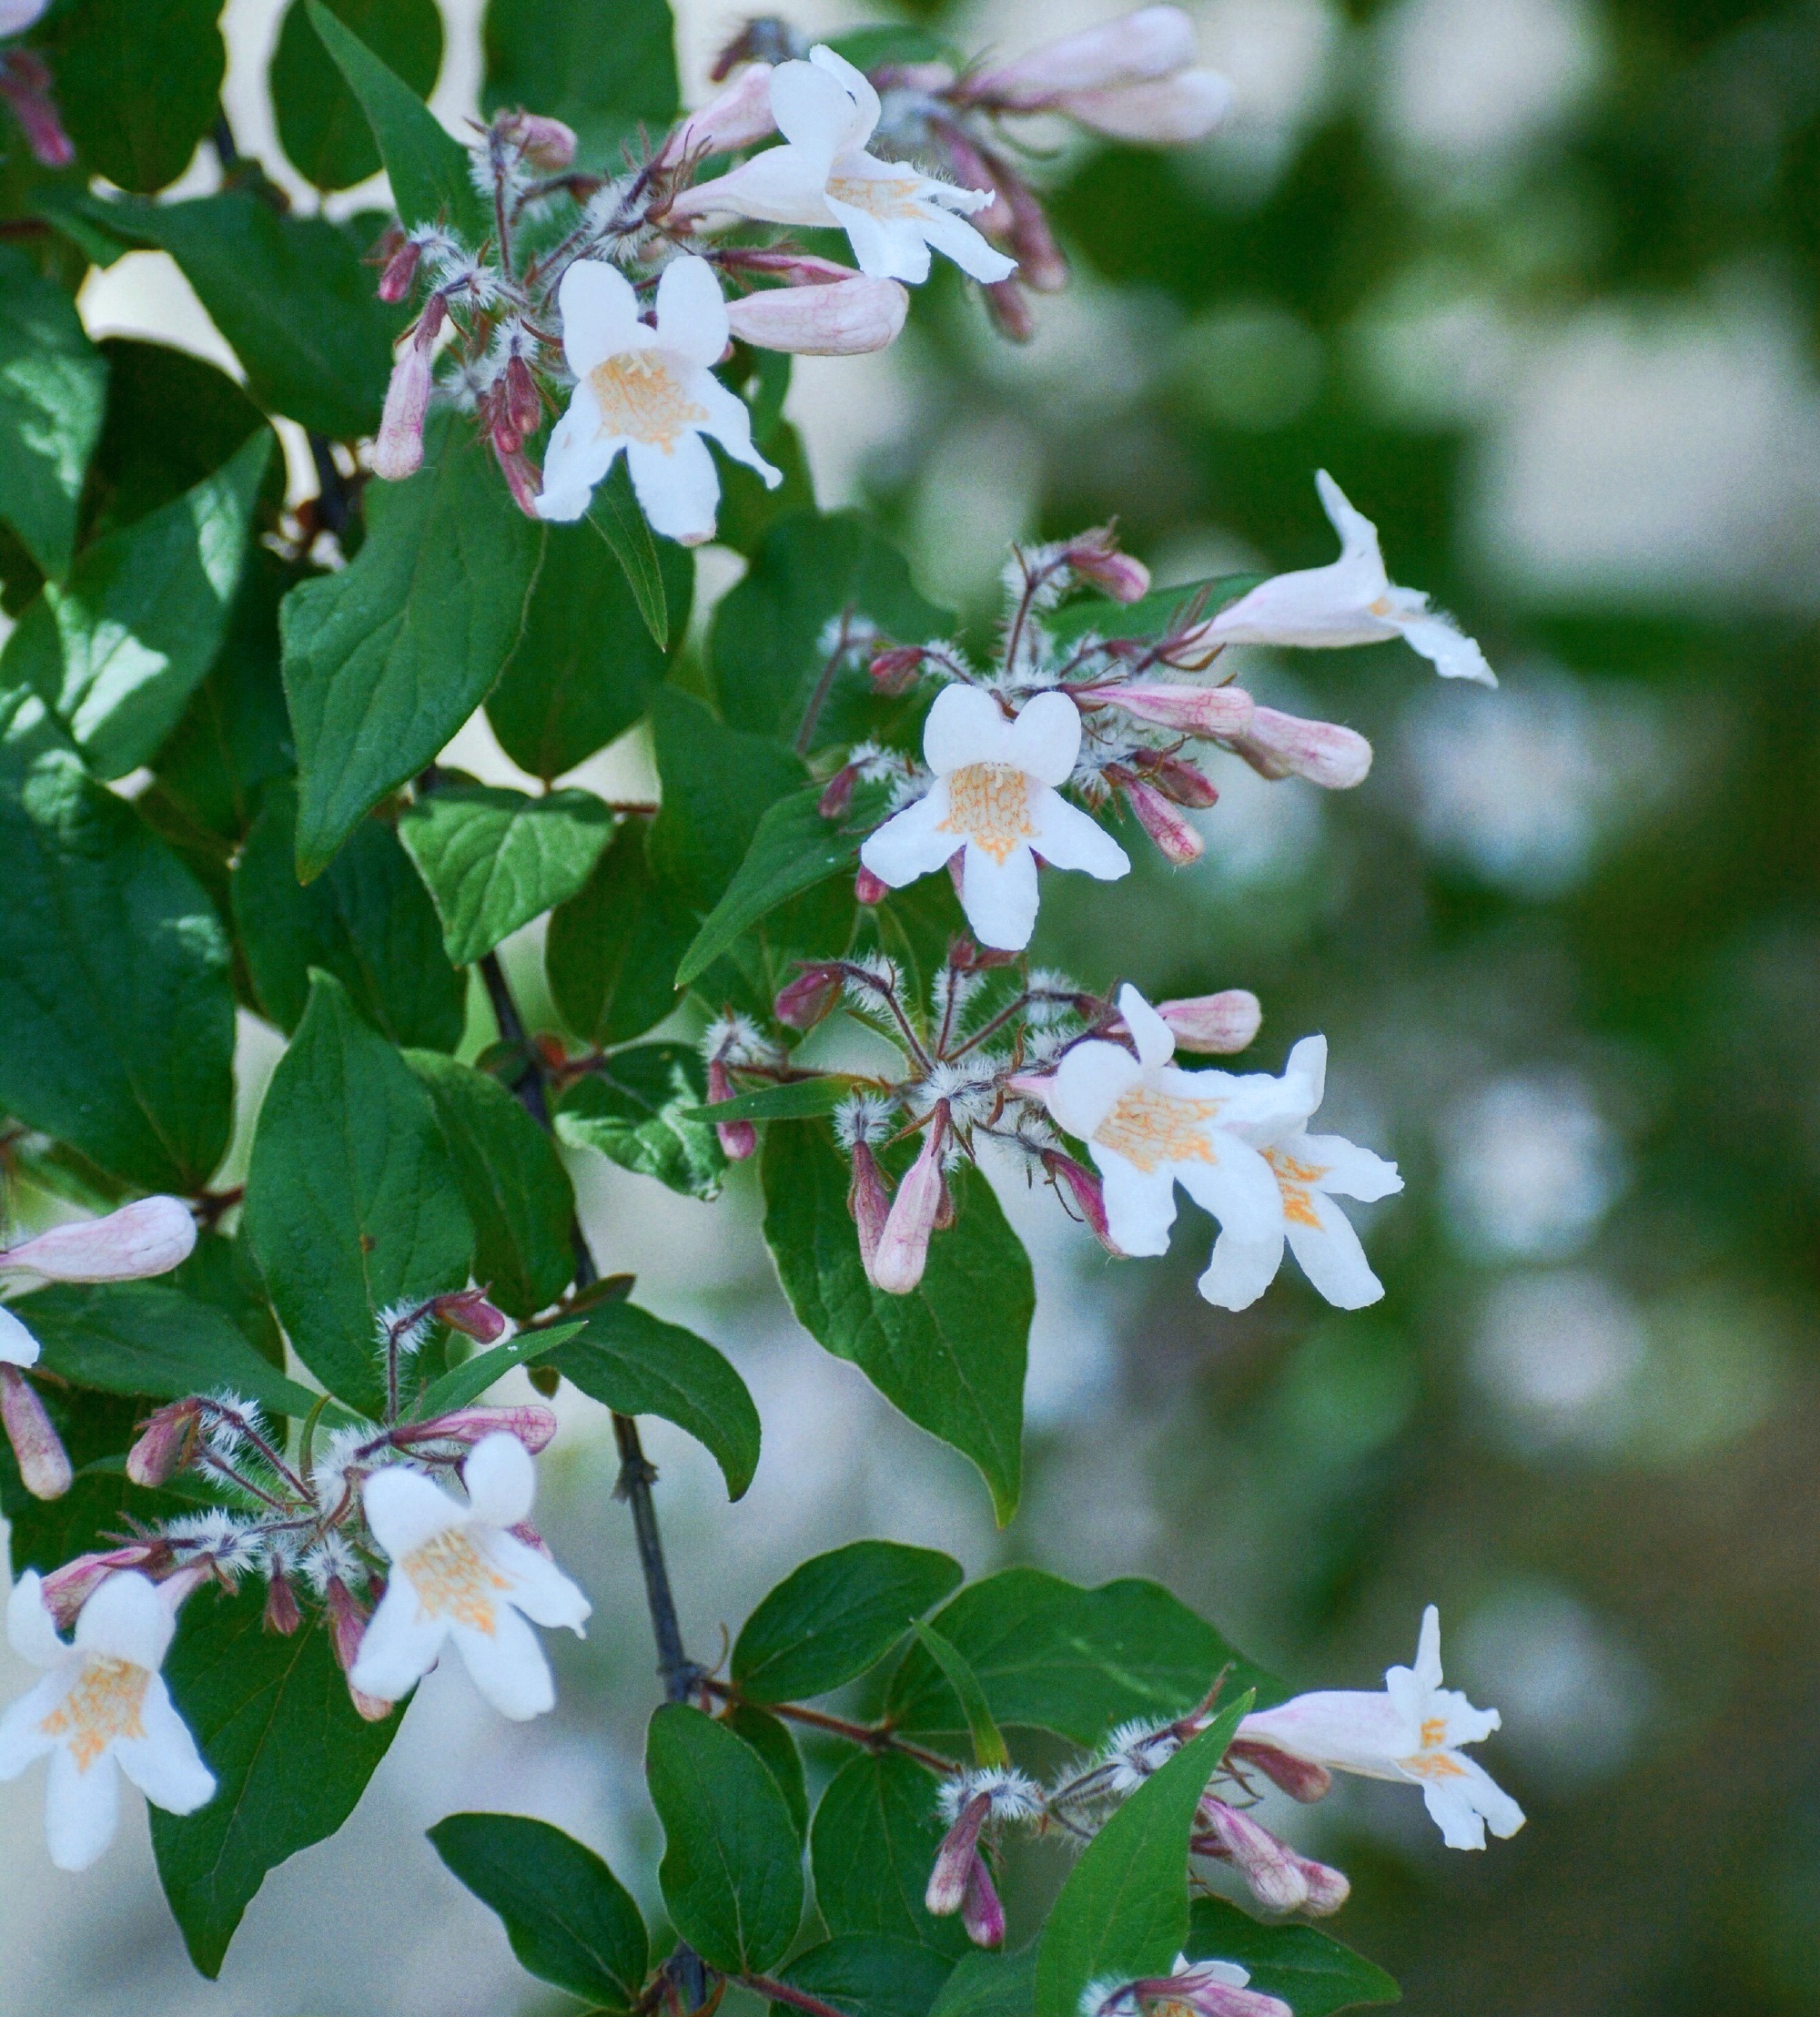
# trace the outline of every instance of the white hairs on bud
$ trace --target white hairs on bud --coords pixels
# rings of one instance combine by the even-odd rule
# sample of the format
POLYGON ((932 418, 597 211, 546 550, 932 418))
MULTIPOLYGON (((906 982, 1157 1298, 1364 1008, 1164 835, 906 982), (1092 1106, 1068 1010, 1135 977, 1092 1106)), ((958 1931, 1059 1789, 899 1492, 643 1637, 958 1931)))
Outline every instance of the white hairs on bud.
POLYGON ((299 1566, 305 1581, 318 1596, 325 1595, 331 1580, 349 1584, 361 1575, 357 1556, 346 1538, 337 1531, 325 1534, 302 1555, 299 1566))
POLYGON ((943 1783, 938 1793, 938 1804, 943 1819, 951 1825, 974 1797, 984 1792, 991 1801, 989 1819, 1013 1823, 1035 1820, 1046 1810, 1046 1796, 1036 1781, 1014 1767, 968 1768, 943 1783))
POLYGON ((375 1322, 378 1348, 382 1354, 394 1348, 402 1359, 412 1357, 423 1343, 434 1321, 433 1314, 425 1304, 405 1301, 388 1305, 378 1313, 375 1322))
POLYGON ((862 1142, 870 1146, 884 1143, 894 1130, 892 1117, 897 1103, 887 1096, 873 1093, 861 1093, 851 1096, 834 1110, 834 1125, 837 1140, 844 1150, 850 1152, 862 1142))

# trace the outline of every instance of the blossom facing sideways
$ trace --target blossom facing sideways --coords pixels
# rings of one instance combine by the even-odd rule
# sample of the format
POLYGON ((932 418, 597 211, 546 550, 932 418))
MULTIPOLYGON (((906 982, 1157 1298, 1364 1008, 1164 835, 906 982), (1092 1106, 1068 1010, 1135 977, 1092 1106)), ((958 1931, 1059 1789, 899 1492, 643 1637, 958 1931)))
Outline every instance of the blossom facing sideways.
POLYGON ((1328 471, 1320 471, 1315 479, 1324 509, 1342 542, 1341 558, 1327 566, 1274 576, 1208 621, 1197 633, 1205 643, 1339 648, 1402 637, 1444 677, 1465 678, 1495 686, 1496 679, 1477 643, 1462 633, 1448 616, 1431 610, 1425 593, 1390 584, 1383 561, 1376 527, 1351 505, 1328 471))
POLYGON ((753 446, 749 410, 711 371, 729 340, 728 313, 718 281, 707 262, 692 255, 673 259, 658 280, 655 329, 640 320, 637 294, 622 274, 603 261, 577 259, 567 269, 560 287, 564 354, 577 382, 569 409, 551 432, 536 512, 545 520, 573 521, 587 512, 592 493, 623 449, 641 508, 653 530, 683 544, 703 544, 714 534, 720 481, 703 436, 713 435, 732 458, 751 467, 774 490, 784 478, 753 446))
POLYGON ((592 1607, 578 1587, 547 1558, 511 1532, 529 1517, 534 1493, 533 1460, 515 1435, 495 1432, 476 1444, 462 1468, 470 1503, 462 1505, 416 1470, 395 1465, 368 1477, 361 1487, 367 1523, 393 1566, 389 1580, 348 1675, 351 1688, 380 1701, 398 1701, 427 1673, 451 1637, 480 1694, 505 1717, 524 1721, 554 1707, 554 1688, 547 1661, 528 1623, 581 1631, 592 1607))
POLYGON ((1461 1747, 1476 1743, 1502 1727, 1498 1711, 1476 1709, 1462 1693, 1443 1688, 1438 1608, 1431 1605, 1424 1612, 1415 1665, 1388 1669, 1383 1692, 1325 1691, 1307 1694, 1243 1718, 1237 1736, 1241 1743, 1265 1746, 1325 1769, 1417 1784, 1447 1846, 1461 1850, 1483 1850, 1487 1825, 1502 1840, 1521 1829, 1526 1819, 1518 1804, 1475 1762, 1461 1755, 1461 1747))
POLYGON ((48 1756, 45 1822, 52 1861, 65 1870, 86 1869, 105 1851, 117 1829, 121 1771, 154 1804, 178 1815, 193 1812, 212 1799, 216 1783, 172 1702, 159 1670, 175 1630, 174 1611, 157 1586, 128 1569, 107 1576, 83 1605, 71 1643, 62 1640, 35 1571, 22 1574, 7 1603, 7 1635, 14 1652, 45 1671, 44 1677, 0 1717, 0 1781, 15 1778, 38 1758, 48 1756))
POLYGON ((1186 2011, 1197 2017, 1294 2017, 1289 2005, 1279 1999, 1249 1988, 1249 1972, 1239 1964, 1217 1959, 1193 1961, 1179 1954, 1169 1976, 1127 1982, 1102 1981, 1090 1983, 1079 2001, 1080 2017, 1162 2017, 1167 2012, 1186 2011))
POLYGON ((1056 790, 1072 773, 1082 738, 1079 712, 1064 694, 1038 693, 1015 718, 1007 718, 994 696, 976 687, 956 684, 939 694, 925 723, 923 752, 935 779, 929 792, 870 835, 861 848, 861 864, 892 888, 900 887, 943 867, 958 850, 964 853, 960 901, 980 943, 999 950, 1020 950, 1029 943, 1038 909, 1036 855, 1060 869, 1078 869, 1105 881, 1128 874, 1130 862, 1119 844, 1056 790))

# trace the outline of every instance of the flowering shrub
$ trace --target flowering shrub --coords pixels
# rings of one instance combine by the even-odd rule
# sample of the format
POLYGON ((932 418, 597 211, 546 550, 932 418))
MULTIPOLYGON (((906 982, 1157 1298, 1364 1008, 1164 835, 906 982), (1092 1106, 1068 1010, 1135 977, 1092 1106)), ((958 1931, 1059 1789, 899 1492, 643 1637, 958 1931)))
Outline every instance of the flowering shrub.
POLYGON ((1380 1693, 1292 1694, 1155 1584, 1083 1590, 1026 1568, 973 1582, 935 1551, 864 1541, 803 1563, 709 1667, 682 1646, 637 1418, 660 1414, 703 1442, 737 1498, 759 1462, 759 1415, 716 1347, 642 1311, 581 1232, 561 1143, 703 1200, 755 1155, 777 1273, 804 1328, 978 1468, 1002 1521, 1016 1508, 1031 1271, 985 1176, 1043 1186, 1115 1256, 1164 1253, 1180 1186, 1219 1223, 1201 1293, 1235 1311, 1266 1294, 1288 1252, 1330 1303, 1355 1310, 1384 1292, 1341 1206, 1400 1190, 1394 1164, 1310 1125, 1322 1103, 1326 1039, 1302 1035, 1280 1072, 1180 1064, 1250 1049, 1262 1008, 1239 988, 1169 1001, 1029 963, 1046 877, 1086 874, 1115 925, 1134 847, 1197 858, 1208 747, 1338 790, 1367 774, 1361 736, 1260 705, 1228 676, 1228 644, 1328 647, 1402 636, 1444 675, 1491 680, 1477 644, 1387 574, 1372 526, 1320 474, 1343 554, 1329 568, 1158 591, 1107 526, 1014 554, 992 647, 962 638, 862 517, 820 513, 784 402, 792 356, 889 345, 940 253, 1014 340, 1067 273, 1016 131, 1036 113, 1147 145, 1200 137, 1227 105, 1178 9, 1157 5, 990 69, 895 28, 805 48, 784 23, 754 20, 723 56, 713 101, 681 117, 662 3, 492 9, 487 123, 464 147, 428 113, 412 9, 363 38, 321 0, 297 0, 271 72, 285 145, 325 190, 386 167, 397 219, 298 217, 217 117, 220 40, 211 15, 132 0, 0 5, 0 83, 31 157, 8 182, 0 328, 0 569, 14 627, 0 658, 0 1090, 7 1178, 45 1227, 0 1253, 1 1504, 11 1525, 10 1643, 46 1675, 0 1718, 0 1779, 44 1760, 50 1856, 79 1869, 115 1836, 120 1771, 148 1798, 160 1875, 197 1967, 213 1973, 268 1870, 347 1819, 421 1678, 450 1647, 500 1715, 531 1719, 555 1701, 540 1630, 582 1630, 592 1606, 531 1524, 551 1409, 488 1398, 518 1368, 546 1398, 565 1380, 612 1413, 664 1686, 646 1751, 673 1946, 663 1951, 600 1860, 539 1821, 458 1814, 431 1831, 447 1866, 498 1911, 528 1969, 606 2011, 703 2010, 732 1982, 812 2014, 1306 2017, 1395 1994, 1382 1971, 1299 1920, 1336 1912, 1350 1885, 1256 1817, 1263 1786, 1313 1802, 1342 1771, 1410 1783, 1453 1848, 1515 1832, 1522 1812, 1463 1750, 1499 1722, 1443 1687, 1437 1615, 1380 1693), (138 245, 169 251, 238 352, 246 390, 156 345, 89 342, 70 298, 86 267, 138 245), (216 1187, 231 1131, 237 1004, 286 1033, 240 1186, 216 1187), (1019 1831, 1077 1852, 1048 1921, 1009 1942, 994 1864, 1019 1831), (661 802, 621 806, 554 780, 642 722, 661 802), (688 547, 718 536, 750 563, 692 658, 688 547), (438 761, 478 706, 540 794, 484 786, 438 761), (543 917, 553 1029, 528 1029, 497 948, 543 917), (318 494, 285 503, 270 417, 308 434, 318 494), (218 194, 151 202, 207 136, 223 173, 218 194), (797 1728, 848 1747, 810 1819, 797 1728), (891 1662, 874 1721, 814 1704, 891 1662), (494 1040, 464 1044, 464 968, 484 980, 494 1040), (1272 1919, 1242 1912, 1206 1881, 1218 1865, 1272 1919), (824 1940, 805 1941, 804 1839, 824 1940))

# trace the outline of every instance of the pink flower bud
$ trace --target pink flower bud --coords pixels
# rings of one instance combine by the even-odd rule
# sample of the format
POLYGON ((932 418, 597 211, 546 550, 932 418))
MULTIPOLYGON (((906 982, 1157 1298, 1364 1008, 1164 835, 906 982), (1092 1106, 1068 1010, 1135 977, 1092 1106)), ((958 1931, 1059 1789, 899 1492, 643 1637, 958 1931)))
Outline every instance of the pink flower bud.
POLYGON ((699 157, 736 151, 757 142, 776 130, 771 102, 772 68, 770 63, 757 63, 742 71, 714 99, 686 117, 672 133, 660 151, 655 165, 662 168, 672 168, 692 157, 699 157))
POLYGON ((493 442, 494 453, 514 502, 523 515, 533 520, 538 518, 537 502, 541 489, 541 480, 537 470, 521 452, 504 449, 496 438, 493 442))
POLYGON ((1058 1185, 1066 1189, 1080 1214, 1109 1253, 1122 1257, 1122 1252, 1110 1235, 1100 1180, 1097 1175, 1058 1150, 1046 1149, 1040 1153, 1044 1167, 1058 1185))
POLYGON ((1018 262, 1018 278, 1026 286, 1043 294, 1057 292, 1067 287, 1069 266, 1054 237, 1042 202, 1025 182, 1002 162, 995 162, 999 199, 1009 212, 1008 247, 1018 262))
POLYGON ((126 1460, 126 1473, 130 1482, 147 1487, 158 1487, 187 1465, 194 1452, 201 1410, 199 1402, 193 1398, 176 1402, 156 1411, 147 1421, 126 1460))
POLYGON ((792 287, 832 284, 854 278, 854 269, 820 256, 798 250, 786 246, 773 248, 729 247, 720 252, 718 263, 724 269, 772 275, 792 287))
POLYGON ((153 1574, 169 1564, 171 1552, 168 1542, 160 1536, 126 1543, 109 1551, 82 1555, 43 1578, 40 1596, 62 1631, 70 1628, 94 1590, 117 1570, 135 1569, 153 1574))
POLYGON ((1178 1049, 1202 1054, 1228 1054, 1243 1050, 1254 1040, 1261 1022, 1261 1008, 1257 997, 1245 989, 1234 989, 1204 996, 1170 1000, 1158 1004, 1158 1010, 1174 1035, 1178 1049))
POLYGON ((1210 70, 1188 69, 1166 79, 1108 89, 1062 94, 1051 102, 1051 108, 1105 136, 1140 145, 1191 145, 1208 137, 1218 126, 1232 106, 1234 93, 1228 79, 1210 70))
POLYGON ((858 780, 858 769, 854 764, 848 764, 842 766, 828 782, 817 802, 817 812, 825 819, 835 820, 844 819, 850 808, 854 792, 858 780))
POLYGON ((75 1282, 118 1282, 160 1275, 178 1266, 193 1252, 197 1235, 197 1221, 188 1205, 176 1197, 154 1196, 127 1205, 102 1218, 58 1225, 0 1254, 0 1269, 27 1271, 49 1280, 75 1282))
POLYGON ((1357 786, 1370 772, 1372 757, 1371 745, 1362 735, 1342 725, 1298 718, 1264 706, 1255 707, 1249 725, 1242 734, 1230 738, 1231 747, 1264 776, 1274 779, 1296 774, 1331 790, 1357 786))
POLYGON ((861 1257, 868 1279, 872 1280, 878 1246, 885 1227, 892 1201, 869 1144, 856 1141, 853 1150, 853 1175, 847 1200, 849 1211, 856 1223, 861 1257))
POLYGON ((391 1440, 397 1444, 445 1440, 474 1444, 494 1432, 512 1434, 533 1454, 541 1453, 557 1433, 557 1419, 552 1411, 531 1403, 500 1407, 475 1406, 458 1410, 419 1423, 404 1424, 392 1433, 391 1440))
MULTIPOLYGON (((368 1620, 368 1610, 338 1576, 330 1576, 325 1589, 332 1648, 344 1675, 350 1673, 358 1659, 368 1620)), ((359 1716, 371 1723, 386 1720, 396 1705, 355 1688, 349 1681, 349 1694, 359 1716)))
POLYGON ((995 1950, 1003 1944, 1006 1928, 1005 1913, 985 1859, 976 1851, 971 1859, 961 1909, 962 1926, 974 1945, 995 1950))
POLYGON ((1021 343, 1032 340, 1036 327, 1026 296, 1015 276, 1001 280, 984 284, 980 292, 996 328, 1009 340, 1021 343))
POLYGON ((0 1361, 0 1419, 13 1448, 23 1484, 33 1496, 46 1501, 57 1499, 69 1491, 74 1473, 65 1447, 36 1392, 15 1365, 0 1361))
POLYGON ((529 363, 522 357, 513 356, 508 361, 504 376, 507 406, 511 422, 521 438, 534 435, 543 418, 542 403, 529 363))
POLYGON ((926 656, 925 647, 912 645, 893 647, 878 654, 870 662, 869 675, 875 690, 884 695, 895 696, 907 692, 915 684, 926 656))
POLYGON ((1240 688, 1229 685, 1208 687, 1183 684, 1139 681, 1123 684, 1089 687, 1077 690, 1075 697, 1082 703, 1114 706, 1138 719, 1207 739, 1228 737, 1243 732, 1254 718, 1252 696, 1240 688))
MULTIPOLYGON (((716 1130, 723 1150, 731 1161, 746 1160, 753 1154, 757 1146, 755 1128, 749 1120, 716 1124, 716 1130)), ((710 1062, 707 1072, 709 1105, 723 1103, 735 1097, 726 1068, 718 1059, 710 1062)))
POLYGON ((802 1030, 812 1029, 830 1012, 840 998, 844 978, 838 966, 816 965, 807 967, 775 997, 774 1008, 775 1018, 787 1028, 802 1030))
POLYGON ((433 384, 431 360, 435 340, 447 310, 442 296, 433 294, 402 352, 395 359, 372 458, 373 471, 384 481, 403 481, 421 467, 423 429, 433 384))
POLYGON ((428 1306, 430 1317, 482 1343, 491 1344, 503 1336, 508 1323, 505 1315, 488 1302, 485 1288, 474 1288, 437 1297, 428 1306))
POLYGON ((415 241, 406 239, 388 257, 377 289, 378 298, 386 304, 396 304, 405 299, 411 290, 421 258, 422 247, 415 241))
POLYGON ((947 1129, 946 1102, 938 1102, 922 1148, 899 1187, 883 1229, 870 1274, 875 1286, 891 1294, 910 1294, 919 1284, 925 1268, 928 1242, 945 1201, 952 1210, 943 1178, 942 1153, 947 1129))
POLYGON ((1343 1873, 1296 1853, 1251 1816, 1215 1799, 1204 1799, 1197 1814, 1198 1833, 1192 1845, 1196 1852, 1232 1860, 1260 1903, 1279 1911, 1304 1911, 1319 1916, 1337 1911, 1350 1894, 1350 1883, 1343 1873))
POLYGON ((52 94, 52 76, 46 63, 34 52, 16 48, 0 58, 0 96, 5 96, 24 133, 34 157, 42 166, 57 169, 73 164, 76 149, 62 127, 52 94))
POLYGON ((991 1810, 991 1794, 986 1790, 974 1793, 962 1807, 939 1846, 925 1891, 925 1908, 933 1916, 952 1916, 963 1909, 981 1831, 991 1810))
POLYGON ((517 146, 529 165, 546 173, 559 173, 573 164, 577 147, 577 136, 565 123, 552 117, 517 110, 500 114, 496 125, 509 143, 517 146))
MULTIPOLYGON (((1325 1768, 1260 1741, 1235 1740, 1228 1749, 1228 1757, 1242 1765, 1256 1768, 1297 1800, 1310 1804, 1325 1797, 1332 1788, 1332 1776, 1325 1768)), ((1168 1004, 1159 1011, 1167 1014, 1168 1004)))
POLYGON ((1076 573, 1094 583, 1117 602, 1127 604, 1140 600, 1150 590, 1150 572, 1145 564, 1119 550, 1115 533, 1110 526, 1092 529, 1069 543, 1064 558, 1076 573))
POLYGON ((1182 8, 1154 5, 1043 46, 1007 64, 976 74, 965 81, 958 95, 969 102, 1016 109, 1038 109, 1053 102, 1059 95, 1170 76, 1194 61, 1195 37, 1193 24, 1182 8))
POLYGON ((262 1626, 265 1630, 278 1636, 288 1637, 296 1633, 302 1622, 302 1615, 294 1591, 288 1580, 281 1574, 274 1575, 269 1584, 262 1617, 262 1626))
POLYGON ((1199 858, 1205 848, 1204 837, 1165 795, 1152 784, 1127 772, 1117 781, 1137 818, 1168 860, 1176 866, 1188 866, 1199 858))
POLYGON ((888 885, 871 871, 862 866, 856 873, 854 884, 854 895, 857 904, 866 907, 875 907, 885 901, 890 893, 888 885))
POLYGON ((888 346, 901 331, 907 312, 908 292, 898 281, 855 276, 832 283, 771 289, 727 302, 728 327, 735 338, 763 349, 805 355, 850 355, 876 351, 888 346))
POLYGON ((1148 781, 1174 803, 1196 809, 1208 809, 1218 802, 1218 789, 1197 765, 1174 754, 1141 755, 1137 759, 1148 781))

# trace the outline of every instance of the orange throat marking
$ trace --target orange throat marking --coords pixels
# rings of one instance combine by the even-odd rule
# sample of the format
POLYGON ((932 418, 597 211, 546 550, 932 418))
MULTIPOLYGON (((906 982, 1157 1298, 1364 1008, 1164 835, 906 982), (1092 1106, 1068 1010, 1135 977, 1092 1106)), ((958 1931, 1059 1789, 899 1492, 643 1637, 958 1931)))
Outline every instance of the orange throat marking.
POLYGON ((961 834, 1002 865, 1018 844, 1034 838, 1036 829, 1029 806, 1029 781, 1025 772, 1006 764, 981 763, 958 767, 948 775, 949 812, 935 830, 961 834))
POLYGON ((824 188, 827 198, 880 218, 904 218, 916 216, 915 199, 923 179, 914 174, 884 177, 831 176, 824 188))
POLYGON ((1140 1083, 1124 1093, 1094 1133, 1093 1140, 1148 1174, 1162 1165, 1194 1161, 1213 1164, 1217 1160, 1204 1125, 1218 1113, 1221 1101, 1183 1099, 1140 1083))
POLYGON ((1446 1750, 1447 1729, 1445 1718, 1435 1717, 1425 1719, 1421 1726, 1421 1750, 1416 1757, 1400 1761, 1404 1769, 1418 1777, 1429 1779, 1440 1779, 1466 1776, 1465 1768, 1446 1750))
POLYGON ((508 1591, 512 1586, 486 1562, 470 1537, 457 1527, 440 1532, 398 1564, 416 1592, 421 1612, 429 1617, 445 1617, 489 1636, 496 1630, 495 1592, 508 1591))
POLYGON ((622 352, 602 361, 587 374, 601 411, 603 433, 673 451, 682 434, 709 420, 708 411, 690 398, 658 351, 649 349, 622 352))
POLYGON ((39 1725, 43 1735, 66 1740, 79 1772, 85 1773, 116 1740, 144 1738, 142 1709, 151 1677, 148 1668, 114 1657, 90 1657, 58 1708, 39 1725))
POLYGON ((1321 1223, 1310 1194, 1310 1187, 1327 1173, 1325 1169, 1302 1163, 1278 1149, 1267 1149, 1263 1152, 1279 1184, 1285 1218, 1290 1222, 1316 1231, 1321 1231, 1321 1223))

